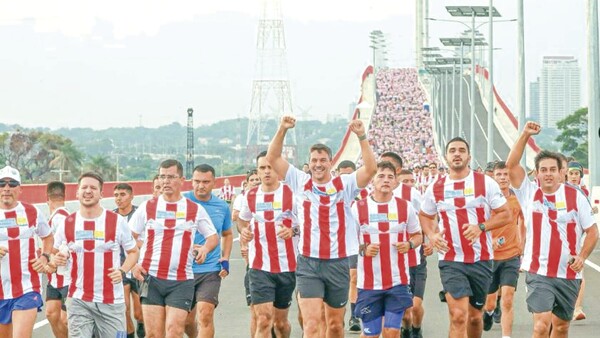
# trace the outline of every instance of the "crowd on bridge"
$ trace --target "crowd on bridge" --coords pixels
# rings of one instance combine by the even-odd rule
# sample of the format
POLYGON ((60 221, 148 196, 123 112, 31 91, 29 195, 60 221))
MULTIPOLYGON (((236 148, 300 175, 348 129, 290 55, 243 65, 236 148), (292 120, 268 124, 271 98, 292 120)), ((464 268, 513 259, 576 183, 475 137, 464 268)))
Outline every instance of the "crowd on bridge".
POLYGON ((6 165, 0 172, 0 337, 31 337, 37 312, 43 307, 42 288, 46 289, 46 314, 56 337, 194 337, 220 337, 213 324, 222 281, 229 276, 234 227, 240 235, 240 251, 246 262, 245 296, 251 315, 249 337, 291 337, 291 325, 288 316, 293 297, 297 297, 303 337, 345 337, 344 314, 350 310, 348 330, 362 333, 363 337, 424 337, 424 325, 432 336, 478 337, 492 326, 496 308, 501 307, 500 321, 503 338, 512 336, 513 306, 512 298, 523 269, 527 288, 526 307, 533 314, 532 337, 567 337, 581 292, 584 262, 596 245, 599 235, 592 208, 581 182, 583 167, 560 154, 543 150, 535 157, 535 177, 531 180, 519 164, 528 140, 542 131, 537 123, 529 121, 505 161, 491 163, 485 174, 471 169, 469 143, 458 136, 445 145, 443 158, 449 170, 441 173, 431 142, 421 130, 431 128, 414 70, 382 72, 378 110, 399 118, 375 117, 370 138, 361 120, 350 120, 349 129, 360 144, 362 167, 345 160, 334 169, 331 149, 323 144, 312 145, 305 168, 296 168, 282 156, 285 134, 297 124, 293 116, 283 116, 268 149, 256 155, 256 168, 247 172, 245 189, 236 196, 227 183, 218 198, 213 192, 216 180, 214 168, 204 163, 193 168, 191 191, 183 192, 183 165, 173 158, 160 162, 154 182, 154 197, 133 207, 133 191, 127 183, 116 184, 113 192, 117 208, 109 211, 100 205, 104 179, 94 171, 81 174, 77 185, 78 211, 70 211, 64 207, 65 185, 57 181, 47 185, 49 220, 34 206, 19 200, 21 177, 18 169, 6 165), (439 298, 448 305, 450 326, 446 329, 423 320, 428 257, 437 251, 442 289, 439 298), (389 141, 373 144, 373 135, 390 137, 389 141), (408 114, 413 114, 420 127, 409 127, 408 114), (41 274, 48 274, 49 284, 42 286, 41 274), (388 128, 391 123, 402 130, 398 133, 388 128), (413 84, 406 88, 393 87, 402 83, 413 84))

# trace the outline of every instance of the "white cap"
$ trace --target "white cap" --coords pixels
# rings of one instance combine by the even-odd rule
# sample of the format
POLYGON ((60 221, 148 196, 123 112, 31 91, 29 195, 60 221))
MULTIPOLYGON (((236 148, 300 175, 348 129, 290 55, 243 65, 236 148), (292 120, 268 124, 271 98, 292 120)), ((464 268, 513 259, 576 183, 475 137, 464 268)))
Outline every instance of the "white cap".
POLYGON ((9 178, 17 181, 21 184, 21 178, 20 174, 18 170, 10 166, 5 166, 4 168, 0 169, 0 179, 9 178))

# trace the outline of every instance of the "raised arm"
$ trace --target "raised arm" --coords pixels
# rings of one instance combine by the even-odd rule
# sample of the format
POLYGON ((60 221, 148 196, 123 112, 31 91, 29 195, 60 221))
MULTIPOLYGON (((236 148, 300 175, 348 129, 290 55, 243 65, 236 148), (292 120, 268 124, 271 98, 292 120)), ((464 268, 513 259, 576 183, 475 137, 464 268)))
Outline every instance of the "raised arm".
POLYGON ((523 131, 511 149, 511 150, 506 161, 506 166, 509 171, 509 179, 512 186, 516 188, 520 187, 526 175, 525 169, 519 164, 525 150, 525 148, 529 139, 532 135, 537 135, 541 130, 541 126, 535 122, 530 121, 525 124, 523 131))
POLYGON ((285 177, 289 167, 289 162, 282 157, 283 144, 287 130, 295 127, 296 121, 294 117, 286 115, 282 117, 279 127, 270 144, 269 145, 266 157, 266 159, 270 164, 277 174, 281 177, 285 177))
POLYGON ((364 164, 360 169, 358 169, 356 174, 357 178, 357 184, 359 188, 365 188, 377 172, 377 165, 374 153, 367 139, 366 131, 363 122, 357 119, 351 121, 349 127, 352 132, 357 135, 361 149, 361 153, 364 164))

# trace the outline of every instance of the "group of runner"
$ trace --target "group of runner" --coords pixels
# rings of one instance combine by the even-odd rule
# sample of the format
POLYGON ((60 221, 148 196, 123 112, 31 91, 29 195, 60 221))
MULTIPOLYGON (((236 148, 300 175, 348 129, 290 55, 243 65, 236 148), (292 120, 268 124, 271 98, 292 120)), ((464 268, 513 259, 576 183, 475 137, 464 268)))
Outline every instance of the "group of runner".
POLYGON ((426 257, 438 250, 443 301, 448 305, 450 337, 478 337, 489 328, 497 297, 501 298, 503 337, 511 337, 513 298, 520 270, 525 271, 528 310, 533 313, 533 337, 566 337, 581 287, 583 263, 597 244, 598 232, 590 203, 581 188, 565 181, 567 166, 562 155, 542 150, 535 158, 535 180, 529 180, 519 163, 528 139, 541 131, 539 125, 529 121, 505 162, 493 163, 492 177, 470 169, 469 144, 461 138, 454 138, 445 145, 446 175, 437 173, 438 165, 432 164, 437 179, 425 181, 422 195, 414 186, 418 178, 403 168, 402 158, 394 152, 384 152, 378 160, 370 147, 363 122, 354 119, 348 127, 358 139, 363 165, 357 170, 353 163, 340 163, 338 175, 332 175, 333 158, 330 148, 322 144, 312 145, 307 169, 296 169, 282 155, 285 135, 297 123, 292 116, 284 116, 267 150, 256 156, 256 169, 248 172, 245 190, 236 196, 228 187, 219 199, 215 194, 215 170, 205 163, 194 168, 191 192, 183 193, 183 166, 176 160, 161 161, 153 186, 157 195, 136 207, 132 205, 133 189, 125 182, 114 186, 116 208, 113 212, 100 206, 104 179, 95 173, 84 173, 78 180, 79 211, 70 214, 64 207, 65 186, 56 181, 46 187, 51 216, 48 222, 36 207, 19 201, 21 178, 18 170, 8 166, 0 170, 0 337, 30 337, 37 312, 42 306, 41 274, 49 273, 46 314, 56 337, 134 337, 133 313, 139 337, 215 337, 214 314, 222 279, 227 277, 233 241, 232 219, 237 226, 242 254, 247 260, 246 299, 251 311, 251 337, 291 337, 288 313, 296 289, 303 337, 344 337, 344 314, 350 300, 350 330, 361 331, 364 337, 423 337, 423 299, 427 274, 426 257), (36 237, 41 238, 41 248, 37 251, 36 237))

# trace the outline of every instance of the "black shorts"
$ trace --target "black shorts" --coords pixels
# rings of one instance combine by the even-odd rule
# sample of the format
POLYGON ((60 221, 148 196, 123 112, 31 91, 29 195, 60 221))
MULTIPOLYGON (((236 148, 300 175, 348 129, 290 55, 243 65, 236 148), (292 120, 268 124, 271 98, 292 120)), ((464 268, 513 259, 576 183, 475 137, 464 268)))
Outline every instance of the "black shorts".
POLYGON ((327 260, 298 255, 296 274, 298 291, 301 298, 321 298, 330 306, 334 308, 340 308, 345 306, 348 300, 349 282, 350 281, 348 263, 348 258, 331 259, 327 260))
POLYGON ((139 283, 140 283, 137 279, 133 278, 123 277, 123 286, 130 285, 130 291, 135 293, 138 294, 139 294, 139 283))
POLYGON ((65 286, 61 288, 58 289, 54 287, 50 284, 47 285, 46 296, 46 301, 53 300, 60 300, 61 302, 61 309, 66 312, 66 307, 65 303, 68 295, 68 290, 69 286, 65 286))
POLYGON ((153 276, 147 276, 140 289, 141 303, 147 305, 169 306, 185 310, 189 312, 192 307, 192 302, 194 295, 194 281, 193 279, 181 281, 159 279, 153 276))
POLYGON ((291 305, 293 292, 295 288, 296 282, 295 273, 293 272, 272 273, 260 270, 250 269, 248 273, 250 285, 251 304, 273 303, 274 307, 278 309, 287 309, 291 305))
POLYGON ((486 301, 487 296, 492 275, 492 260, 488 261, 480 261, 473 263, 467 263, 448 261, 439 261, 440 276, 441 278, 443 289, 456 299, 464 297, 469 297, 469 302, 475 309, 482 309, 486 301))
POLYGON ((517 288, 520 266, 520 257, 514 257, 509 259, 503 260, 493 260, 492 279, 488 293, 491 294, 496 292, 500 287, 505 286, 509 286, 517 288))
POLYGON ((416 297, 423 299, 425 290, 427 275, 427 264, 426 260, 422 260, 420 264, 414 267, 409 267, 410 282, 409 287, 412 294, 416 297))
POLYGON ((357 269, 358 255, 350 255, 352 256, 348 256, 349 268, 350 269, 357 269))
POLYGON ((581 285, 581 279, 573 280, 558 278, 552 278, 526 272, 527 295, 526 300, 528 311, 534 313, 540 313, 552 311, 552 313, 561 319, 567 321, 572 320, 576 302, 581 285))
POLYGON ((250 267, 246 266, 246 270, 244 278, 244 285, 246 302, 249 307, 252 303, 251 298, 250 288, 249 273, 249 268, 250 267))
POLYGON ((198 302, 206 302, 212 304, 217 307, 219 302, 218 299, 218 295, 220 290, 221 282, 221 277, 219 276, 219 272, 209 272, 205 273, 194 273, 194 298, 192 304, 194 305, 198 302))

